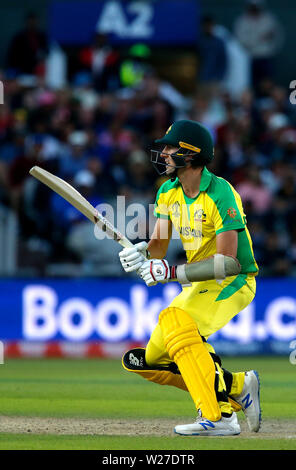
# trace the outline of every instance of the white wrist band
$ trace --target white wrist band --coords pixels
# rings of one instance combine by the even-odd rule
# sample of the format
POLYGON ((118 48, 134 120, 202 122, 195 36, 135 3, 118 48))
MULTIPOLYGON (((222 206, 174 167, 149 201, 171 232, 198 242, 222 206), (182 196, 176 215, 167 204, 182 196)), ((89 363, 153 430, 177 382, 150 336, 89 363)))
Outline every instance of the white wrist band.
POLYGON ((214 273, 215 279, 220 280, 224 280, 226 276, 225 271, 225 264, 224 255, 220 254, 215 254, 214 257, 214 273))
POLYGON ((185 264, 181 265, 178 265, 176 271, 176 276, 178 281, 182 284, 190 284, 190 282, 187 277, 185 271, 185 264))

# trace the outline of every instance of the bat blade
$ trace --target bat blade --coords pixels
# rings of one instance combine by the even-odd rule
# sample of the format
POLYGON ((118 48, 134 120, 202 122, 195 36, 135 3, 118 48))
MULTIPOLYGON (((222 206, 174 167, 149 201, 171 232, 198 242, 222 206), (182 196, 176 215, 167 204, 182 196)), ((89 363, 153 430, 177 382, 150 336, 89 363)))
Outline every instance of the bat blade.
POLYGON ((114 239, 124 247, 131 247, 134 245, 112 225, 110 221, 101 214, 74 188, 68 183, 62 179, 37 166, 33 166, 29 172, 34 177, 47 186, 66 200, 86 217, 95 224, 97 224, 109 237, 114 239))

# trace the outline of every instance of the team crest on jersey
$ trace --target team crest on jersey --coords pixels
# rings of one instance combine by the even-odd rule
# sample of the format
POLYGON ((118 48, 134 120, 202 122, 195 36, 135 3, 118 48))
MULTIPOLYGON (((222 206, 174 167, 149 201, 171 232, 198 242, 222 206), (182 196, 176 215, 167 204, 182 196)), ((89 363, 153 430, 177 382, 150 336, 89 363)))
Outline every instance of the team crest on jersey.
POLYGON ((206 220, 206 215, 203 210, 204 209, 197 209, 194 213, 194 221, 197 222, 205 222, 206 220))
POLYGON ((235 218, 237 214, 236 208, 235 210, 232 206, 231 209, 230 207, 227 211, 227 213, 231 218, 235 218))

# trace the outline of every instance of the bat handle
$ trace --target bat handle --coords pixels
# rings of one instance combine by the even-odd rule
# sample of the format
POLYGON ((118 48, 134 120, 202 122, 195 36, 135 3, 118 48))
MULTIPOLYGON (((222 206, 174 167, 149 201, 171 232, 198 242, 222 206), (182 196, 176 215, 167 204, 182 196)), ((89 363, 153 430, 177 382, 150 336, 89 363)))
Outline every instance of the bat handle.
MULTIPOLYGON (((123 238, 118 242, 125 248, 130 248, 134 247, 134 245, 130 240, 125 237, 123 238)), ((144 256, 146 262, 147 260, 148 262, 148 260, 147 256, 144 256)))

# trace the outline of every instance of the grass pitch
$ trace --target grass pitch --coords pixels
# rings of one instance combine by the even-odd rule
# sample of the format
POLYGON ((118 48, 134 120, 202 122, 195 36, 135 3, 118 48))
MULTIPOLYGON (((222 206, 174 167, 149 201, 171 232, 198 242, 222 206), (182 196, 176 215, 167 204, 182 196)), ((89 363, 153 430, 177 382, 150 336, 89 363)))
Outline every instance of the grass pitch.
POLYGON ((146 381, 135 374, 129 373, 122 369, 120 360, 73 359, 9 360, 0 367, 0 449, 69 449, 134 450, 139 449, 152 450, 245 449, 296 449, 296 366, 291 364, 288 357, 248 358, 225 358, 223 362, 224 367, 232 371, 258 369, 261 381, 261 394, 263 421, 260 433, 249 433, 242 412, 238 415, 242 429, 240 436, 228 437, 181 437, 173 434, 174 425, 194 421, 196 414, 189 394, 172 387, 163 387, 146 381))

